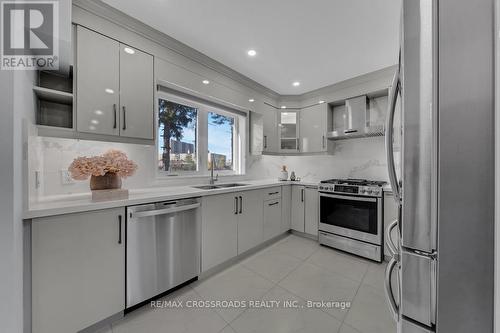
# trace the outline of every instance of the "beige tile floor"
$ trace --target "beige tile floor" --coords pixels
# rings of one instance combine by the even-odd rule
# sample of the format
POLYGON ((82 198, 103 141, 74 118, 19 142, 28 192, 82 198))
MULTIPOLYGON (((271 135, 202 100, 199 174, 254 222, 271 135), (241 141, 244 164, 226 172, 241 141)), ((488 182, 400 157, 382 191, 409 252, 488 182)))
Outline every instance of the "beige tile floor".
POLYGON ((130 314, 104 332, 109 333, 145 333, 154 332, 177 333, 267 333, 271 332, 284 333, 290 332, 299 333, 331 332, 336 333, 396 333, 396 327, 386 306, 383 288, 384 264, 379 264, 324 247, 319 246, 317 242, 291 235, 233 266, 213 276, 194 283, 164 298, 164 300, 176 300, 183 301, 202 300, 206 301, 229 300, 295 301, 300 306, 293 308, 280 306, 273 308, 258 308, 254 307, 240 308, 153 308, 146 306, 130 314), (331 300, 351 302, 350 308, 309 308, 306 301, 323 301, 331 300))

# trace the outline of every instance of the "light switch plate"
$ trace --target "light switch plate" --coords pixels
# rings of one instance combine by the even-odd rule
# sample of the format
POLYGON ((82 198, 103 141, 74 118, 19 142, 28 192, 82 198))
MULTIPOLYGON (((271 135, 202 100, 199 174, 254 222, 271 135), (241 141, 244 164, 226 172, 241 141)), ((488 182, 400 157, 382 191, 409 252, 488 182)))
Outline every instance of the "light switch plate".
POLYGON ((61 178, 61 184, 66 185, 75 183, 75 182, 72 178, 68 170, 66 169, 62 169, 60 170, 61 178))

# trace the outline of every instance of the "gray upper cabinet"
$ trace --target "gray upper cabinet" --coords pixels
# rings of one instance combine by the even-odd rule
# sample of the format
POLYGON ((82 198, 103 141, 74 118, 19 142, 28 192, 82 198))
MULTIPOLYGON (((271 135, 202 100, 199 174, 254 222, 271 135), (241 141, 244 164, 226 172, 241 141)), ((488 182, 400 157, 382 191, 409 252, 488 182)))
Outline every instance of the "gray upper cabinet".
POLYGON ((299 124, 300 111, 293 111, 285 110, 279 112, 279 151, 285 153, 292 153, 300 151, 299 124))
POLYGON ((272 107, 265 104, 263 110, 263 152, 274 153, 278 152, 278 134, 277 113, 276 108, 272 107))
POLYGON ((77 97, 77 132, 153 140, 154 136, 154 95, 153 56, 150 55, 83 27, 77 25, 77 59, 76 63, 77 97))
POLYGON ((327 137, 326 139, 327 128, 328 104, 324 103, 322 104, 318 104, 301 110, 300 115, 300 129, 301 145, 300 150, 304 153, 310 153, 327 152, 327 137))
POLYGON ((77 30, 77 59, 76 63, 77 79, 77 129, 79 132, 108 135, 119 135, 119 116, 118 112, 119 104, 119 43, 116 41, 82 27, 78 25, 77 30))
POLYGON ((133 48, 127 45, 120 44, 120 118, 121 122, 120 131, 121 136, 145 139, 153 139, 153 123, 154 125, 153 110, 154 95, 153 86, 153 57, 150 55, 133 48))

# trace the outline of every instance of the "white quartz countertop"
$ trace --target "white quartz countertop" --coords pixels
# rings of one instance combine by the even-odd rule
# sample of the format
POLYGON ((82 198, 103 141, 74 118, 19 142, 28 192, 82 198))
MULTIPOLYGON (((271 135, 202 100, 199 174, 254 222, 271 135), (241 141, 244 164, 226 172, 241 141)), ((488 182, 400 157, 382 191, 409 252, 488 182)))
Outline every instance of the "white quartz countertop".
POLYGON ((242 180, 235 183, 247 184, 244 186, 207 190, 199 189, 192 187, 206 184, 183 186, 155 187, 130 190, 128 199, 113 200, 100 202, 92 202, 91 192, 85 193, 64 195, 48 197, 41 200, 31 203, 29 208, 25 213, 23 218, 27 219, 89 211, 120 207, 186 198, 197 197, 250 190, 283 185, 289 185, 293 184, 316 187, 319 182, 295 181, 261 180, 242 180))

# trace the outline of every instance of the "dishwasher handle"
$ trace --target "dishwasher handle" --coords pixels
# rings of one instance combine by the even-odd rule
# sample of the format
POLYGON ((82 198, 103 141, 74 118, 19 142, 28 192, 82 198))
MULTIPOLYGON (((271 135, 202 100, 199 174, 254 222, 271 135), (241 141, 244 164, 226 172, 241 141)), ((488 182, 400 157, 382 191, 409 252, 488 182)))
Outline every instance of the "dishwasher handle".
POLYGON ((195 204, 183 205, 165 209, 151 210, 131 213, 131 218, 138 218, 162 215, 174 213, 195 209, 200 207, 202 205, 199 203, 193 203, 195 204))

